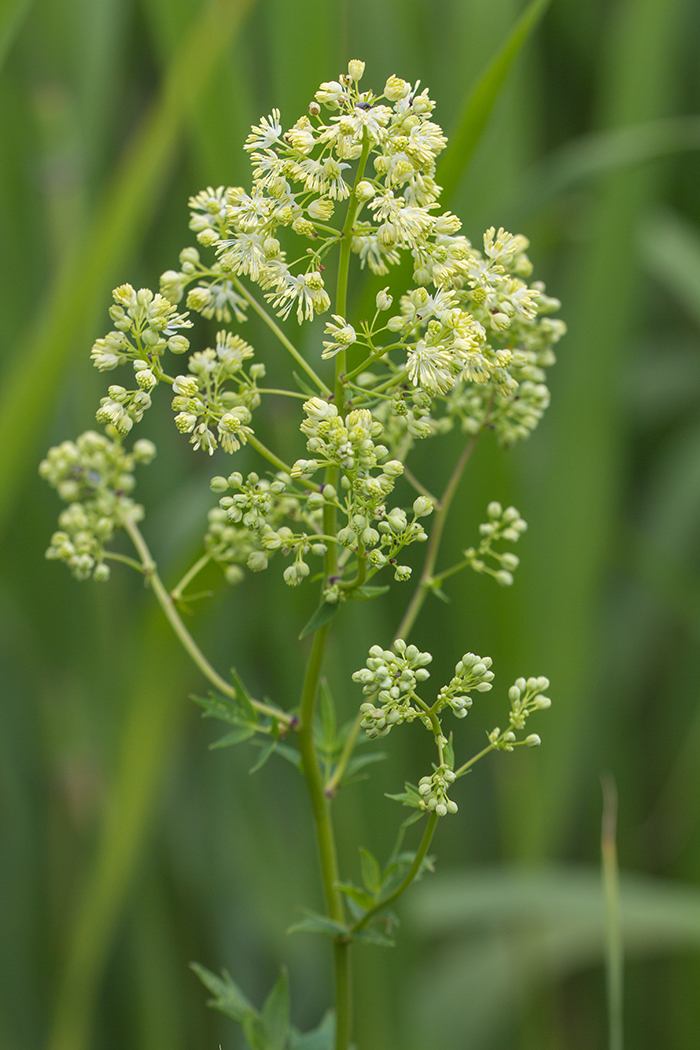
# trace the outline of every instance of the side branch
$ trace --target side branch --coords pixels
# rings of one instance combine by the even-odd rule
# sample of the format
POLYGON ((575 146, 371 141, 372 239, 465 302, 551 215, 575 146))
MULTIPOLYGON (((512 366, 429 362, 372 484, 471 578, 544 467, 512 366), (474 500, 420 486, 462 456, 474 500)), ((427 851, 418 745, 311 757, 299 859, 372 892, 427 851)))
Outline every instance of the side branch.
POLYGON ((232 281, 238 291, 246 300, 276 336, 282 344, 294 358, 300 366, 315 383, 323 395, 329 398, 331 391, 308 363, 271 316, 254 297, 237 277, 232 276, 232 281))
MULTIPOLYGON (((145 541, 137 525, 127 517, 123 517, 123 524, 132 541, 141 560, 143 573, 150 584, 154 594, 179 640, 193 661, 207 679, 222 693, 234 700, 237 695, 233 685, 220 676, 204 655, 187 629, 179 614, 171 597, 158 574, 156 564, 145 541)), ((251 703, 256 710, 290 726, 294 720, 291 716, 264 703, 251 699, 251 703)))

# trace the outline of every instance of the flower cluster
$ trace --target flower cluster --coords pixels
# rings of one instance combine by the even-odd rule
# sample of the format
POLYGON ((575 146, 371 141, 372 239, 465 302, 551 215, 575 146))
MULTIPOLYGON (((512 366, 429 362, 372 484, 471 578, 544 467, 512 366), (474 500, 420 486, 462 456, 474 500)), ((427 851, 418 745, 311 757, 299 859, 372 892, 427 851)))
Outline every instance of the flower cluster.
POLYGON ((456 779, 456 773, 443 763, 435 769, 432 775, 421 778, 418 785, 418 790, 421 808, 429 812, 434 812, 439 816, 456 813, 458 809, 457 804, 448 798, 447 791, 456 779))
POLYGON ((472 653, 466 653, 455 667, 455 674, 448 685, 442 687, 438 695, 436 707, 436 713, 449 705, 457 718, 464 718, 473 702, 470 693, 474 691, 481 692, 491 691, 494 674, 490 669, 493 661, 488 657, 482 658, 472 653))
POLYGON ((480 525, 481 541, 477 549, 471 547, 464 551, 464 556, 467 562, 476 572, 489 574, 502 586, 510 586, 513 582, 513 573, 519 564, 519 558, 511 552, 495 551, 492 543, 502 539, 512 543, 516 542, 527 528, 527 524, 514 506, 509 506, 504 510, 499 502, 493 500, 487 507, 488 521, 480 525), (494 568, 486 562, 486 558, 492 558, 498 567, 494 568))
POLYGON ((523 739, 517 739, 515 730, 524 730, 528 716, 534 711, 548 709, 551 705, 551 699, 542 693, 549 688, 549 680, 543 676, 538 677, 518 678, 508 693, 511 706, 509 717, 509 729, 502 731, 499 726, 489 733, 489 741, 494 748, 512 752, 514 746, 522 745, 532 747, 540 745, 541 740, 538 734, 530 734, 523 739))
POLYGON ((134 464, 148 464, 156 454, 154 443, 143 439, 136 442, 129 454, 124 450, 118 434, 113 431, 113 439, 89 430, 81 435, 76 442, 66 441, 50 450, 40 465, 40 475, 56 489, 61 499, 70 505, 59 516, 60 531, 53 533, 46 557, 64 561, 77 579, 82 580, 92 577, 98 580, 107 580, 110 574, 104 546, 123 525, 125 518, 138 522, 143 515, 143 509, 128 496, 135 484, 133 473, 134 464))
POLYGON ((328 546, 319 538, 322 498, 318 493, 308 495, 295 490, 289 476, 280 471, 271 482, 252 472, 244 479, 238 471, 226 478, 218 476, 211 480, 211 490, 222 494, 218 507, 209 511, 209 528, 205 538, 205 547, 215 561, 222 565, 229 583, 237 583, 242 575, 240 566, 244 564, 253 572, 265 570, 277 549, 286 557, 294 553, 294 562, 283 570, 285 582, 291 586, 297 585, 309 575, 310 567, 304 559, 309 553, 322 558, 328 546), (309 531, 293 531, 284 521, 306 525, 309 531))
POLYGON ((219 443, 226 452, 237 451, 253 432, 249 426, 252 410, 258 406, 260 399, 257 389, 257 380, 265 374, 265 366, 260 363, 252 365, 246 374, 243 367, 245 361, 254 355, 252 347, 241 338, 222 330, 217 334, 215 347, 191 355, 188 362, 189 376, 177 375, 172 385, 174 396, 171 409, 176 412, 175 422, 179 432, 190 434, 190 441, 195 449, 202 448, 211 455, 219 443))
POLYGON ((398 639, 394 645, 395 651, 383 649, 377 645, 371 647, 365 667, 352 674, 353 680, 363 685, 364 695, 376 697, 377 703, 365 702, 360 707, 363 717, 361 724, 369 738, 387 735, 392 727, 406 721, 412 721, 423 713, 410 702, 417 700, 416 687, 430 676, 425 667, 432 661, 432 654, 425 652, 420 652, 415 645, 407 645, 403 639, 398 639))
POLYGON ((390 796, 413 808, 443 816, 457 812, 457 805, 447 797, 448 788, 472 766, 475 759, 492 750, 512 751, 518 745, 533 747, 540 744, 540 737, 535 733, 518 740, 516 732, 525 728, 526 719, 533 711, 547 709, 552 703, 542 692, 550 686, 546 677, 525 679, 520 677, 509 691, 510 706, 509 728, 503 732, 498 726, 488 735, 489 747, 460 768, 455 769, 453 745, 444 732, 439 716, 448 707, 458 719, 464 718, 472 704, 471 692, 490 692, 494 676, 491 659, 467 652, 456 665, 454 675, 449 683, 441 688, 433 704, 429 705, 418 694, 419 687, 429 676, 426 666, 432 662, 432 655, 398 638, 392 651, 375 644, 371 647, 365 666, 352 675, 353 680, 362 685, 362 691, 369 699, 360 704, 360 724, 369 739, 384 736, 395 726, 418 719, 433 733, 438 751, 438 762, 432 774, 421 778, 417 788, 407 783, 405 794, 390 796))

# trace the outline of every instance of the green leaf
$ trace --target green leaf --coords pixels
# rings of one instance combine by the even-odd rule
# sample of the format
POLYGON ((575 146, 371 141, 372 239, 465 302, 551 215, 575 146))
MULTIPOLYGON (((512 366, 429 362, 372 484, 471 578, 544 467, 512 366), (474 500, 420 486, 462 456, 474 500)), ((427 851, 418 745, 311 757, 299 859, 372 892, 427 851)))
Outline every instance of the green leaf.
POLYGON ((447 594, 442 590, 440 586, 435 585, 430 588, 433 595, 444 603, 449 604, 451 600, 447 594))
POLYGON ((209 749, 212 750, 234 745, 249 739, 255 735, 255 729, 252 727, 241 727, 231 731, 213 743, 209 745, 209 749))
POLYGON ((300 391, 309 397, 317 396, 317 391, 311 388, 301 376, 295 371, 292 372, 294 380, 300 391))
POLYGON ((317 608, 299 635, 299 640, 316 631, 330 621, 337 611, 339 607, 339 603, 331 603, 323 601, 317 608))
POLYGON ((267 743, 263 744, 261 752, 257 760, 248 772, 251 774, 257 772, 268 760, 277 747, 278 745, 276 740, 272 737, 267 743))
POLYGON ((373 763, 384 760, 387 756, 386 752, 373 752, 369 754, 353 756, 348 763, 343 777, 341 782, 345 784, 352 778, 356 776, 359 771, 366 766, 373 763))
POLYGON ((237 701, 250 722, 256 723, 258 719, 257 713, 251 702, 252 699, 248 691, 234 667, 230 668, 230 674, 237 691, 237 701))
POLYGON ((333 1050, 335 1042, 335 1012, 329 1009, 317 1028, 305 1034, 301 1034, 292 1029, 290 1035, 290 1041, 289 1050, 333 1050))
POLYGON ((371 585, 364 585, 351 591, 347 595, 348 599, 365 600, 376 597, 388 592, 390 589, 390 585, 375 586, 371 585))
POLYGON ((276 749, 278 754, 283 757, 298 769, 301 769, 301 753, 295 748, 286 744, 278 743, 276 749))
MULTIPOLYGON (((239 726, 244 723, 238 703, 217 694, 211 693, 206 697, 192 695, 192 699, 203 708, 203 718, 216 718, 229 724, 239 726)), ((253 722, 257 721, 254 716, 253 722)))
POLYGON ((208 1001, 207 1005, 223 1013, 238 1023, 243 1024, 246 1018, 251 1015, 255 1016, 256 1012, 242 991, 232 979, 226 970, 221 971, 223 976, 219 977, 198 963, 192 962, 189 966, 197 975, 206 988, 213 994, 213 998, 208 1001))
POLYGON ((266 1000, 261 1012, 261 1019, 265 1037, 265 1050, 284 1050, 287 1040, 290 1024, 290 1003, 288 974, 286 968, 282 968, 280 975, 271 992, 266 1000))
POLYGON ((370 851, 363 847, 360 847, 362 879, 366 888, 375 898, 381 887, 382 883, 381 869, 376 859, 370 851))
POLYGON ((306 917, 299 922, 292 925, 287 931, 288 934, 299 932, 316 933, 329 935, 335 937, 340 935, 345 936, 349 936, 349 929, 343 924, 338 922, 327 916, 323 916, 313 912, 305 910, 306 917))
POLYGON ((337 887, 344 895, 357 904, 361 908, 366 911, 373 905, 374 901, 372 896, 350 883, 336 883, 337 887))
POLYGON ((391 794, 387 793, 385 797, 401 802, 404 806, 421 809, 421 816, 423 813, 422 804, 422 798, 416 787, 406 781, 405 788, 405 792, 398 794, 391 794))
POLYGON ((386 948, 395 947, 395 941, 391 938, 379 931, 376 927, 369 926, 357 931, 354 935, 354 940, 386 948))
POLYGON ((444 755, 445 761, 449 768, 454 769, 455 759, 453 741, 453 733, 450 732, 449 738, 444 750, 444 755))
POLYGON ((438 168, 436 179, 443 188, 443 200, 452 195, 464 170, 475 151, 508 73, 519 52, 548 6, 550 0, 532 0, 516 23, 510 34, 468 97, 459 125, 450 137, 450 143, 438 168))
POLYGON ((256 1013, 247 1016, 244 1020, 242 1025, 245 1037, 251 1050, 267 1050, 267 1045, 264 1030, 260 1016, 256 1013))

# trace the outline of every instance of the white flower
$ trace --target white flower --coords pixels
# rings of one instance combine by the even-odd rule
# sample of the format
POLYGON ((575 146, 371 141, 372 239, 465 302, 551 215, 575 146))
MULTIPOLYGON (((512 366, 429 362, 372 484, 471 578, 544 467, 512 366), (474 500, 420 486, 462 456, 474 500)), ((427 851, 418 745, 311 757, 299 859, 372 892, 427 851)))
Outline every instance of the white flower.
POLYGON ((280 121, 280 110, 275 108, 270 116, 261 118, 260 124, 251 128, 251 133, 246 140, 244 148, 249 151, 256 149, 267 149, 272 146, 280 140, 282 131, 282 127, 280 121))
POLYGON ((437 393, 446 394, 454 384, 455 378, 452 366, 452 358, 449 352, 442 346, 427 346, 424 340, 419 340, 415 347, 410 350, 407 357, 407 372, 412 383, 429 394, 433 395, 437 393))
POLYGON ((324 350, 322 353, 322 358, 327 359, 334 356, 341 350, 353 344, 356 340, 356 333, 354 328, 340 315, 332 315, 334 323, 328 322, 325 327, 325 331, 332 339, 323 341, 324 350))
POLYGON ((274 307, 279 307, 278 315, 286 319, 291 311, 295 301, 297 302, 297 318, 299 325, 305 320, 311 320, 315 312, 322 313, 330 307, 330 299, 325 290, 321 276, 317 271, 312 271, 306 274, 292 275, 288 270, 283 276, 283 281, 276 290, 267 294, 266 298, 271 301, 274 307))

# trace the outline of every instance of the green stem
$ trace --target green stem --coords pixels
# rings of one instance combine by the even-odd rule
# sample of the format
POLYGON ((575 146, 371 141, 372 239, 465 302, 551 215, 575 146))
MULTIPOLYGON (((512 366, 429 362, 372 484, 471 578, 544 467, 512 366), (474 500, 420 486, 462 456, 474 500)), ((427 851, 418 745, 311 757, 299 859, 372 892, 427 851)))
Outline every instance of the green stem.
MULTIPOLYGON (((300 722, 298 730, 298 740, 302 758, 302 766, 311 804, 316 833, 324 895, 328 913, 336 922, 345 923, 345 912, 342 895, 337 886, 340 880, 329 798, 324 788, 323 778, 314 742, 314 712, 329 625, 325 624, 315 633, 306 669, 300 703, 300 722)), ((336 992, 336 1050, 348 1050, 350 1037, 351 1015, 351 980, 349 960, 349 940, 339 936, 334 943, 334 957, 336 992)))
POLYGON ((362 713, 358 713, 347 737, 339 760, 335 770, 332 776, 327 782, 324 789, 325 793, 328 798, 332 798, 337 791, 350 759, 354 751, 362 719, 362 713))
POLYGON ((257 392, 261 394, 267 394, 285 396, 305 400, 307 400, 307 395, 300 392, 284 390, 283 389, 261 388, 257 388, 257 392))
POLYGON ((395 638, 406 638, 410 632, 421 609, 430 588, 447 514, 464 470, 472 454, 484 425, 468 442, 458 460, 437 507, 433 526, 428 543, 423 569, 417 587, 396 633, 395 638))
POLYGON ((455 777, 460 777, 479 760, 496 748, 494 744, 489 744, 488 746, 478 753, 465 763, 457 770, 455 772, 455 777))
MULTIPOLYGON (((369 138, 365 127, 363 134, 363 147, 359 162, 344 224, 342 229, 338 268, 336 302, 336 313, 347 318, 347 291, 353 227, 359 206, 359 201, 355 191, 362 179, 369 154, 370 146, 369 138)), ((346 349, 341 349, 336 356, 335 400, 340 413, 344 403, 344 390, 342 378, 347 370, 346 349)))
POLYGON ((209 562, 211 559, 211 554, 207 552, 199 558, 189 570, 184 575, 177 585, 171 590, 170 595, 174 602, 179 602, 182 598, 183 592, 188 585, 209 562))
POLYGON ((408 468, 404 465, 403 475, 412 487, 422 495, 429 499, 437 506, 439 502, 435 496, 418 480, 408 468))
POLYGON ((331 391, 315 372, 266 310, 257 301, 237 277, 232 275, 231 279, 236 288, 244 297, 265 323, 294 358, 300 366, 316 384, 323 395, 328 397, 331 391))
POLYGON ((411 884, 419 872, 430 845, 439 817, 433 812, 429 816, 420 845, 413 862, 407 874, 394 892, 368 910, 363 917, 356 922, 350 929, 351 935, 365 927, 377 913, 387 907, 400 897, 411 884))
POLYGON ((113 552, 106 552, 105 550, 103 557, 107 560, 116 561, 127 565, 133 568, 140 573, 143 574, 144 570, 143 565, 132 558, 128 556, 113 552))
MULTIPOLYGON (((187 629, 179 614, 171 597, 158 574, 156 564, 142 534, 135 523, 125 516, 122 521, 141 559, 142 570, 177 637, 190 657, 206 678, 222 693, 232 699, 236 699, 237 693, 233 686, 218 674, 201 651, 187 629)), ((264 714, 269 715, 288 726, 294 721, 293 717, 264 703, 251 699, 251 703, 256 710, 264 714)))

